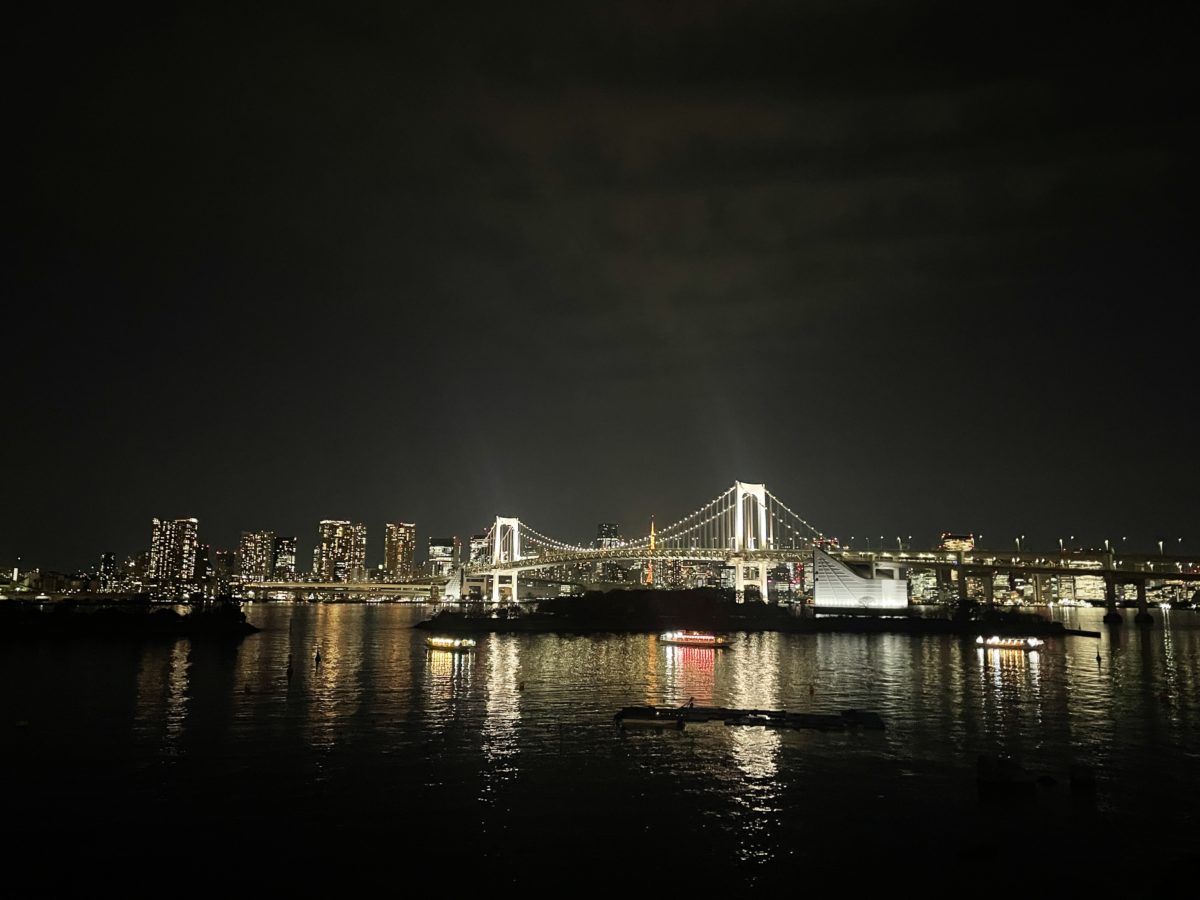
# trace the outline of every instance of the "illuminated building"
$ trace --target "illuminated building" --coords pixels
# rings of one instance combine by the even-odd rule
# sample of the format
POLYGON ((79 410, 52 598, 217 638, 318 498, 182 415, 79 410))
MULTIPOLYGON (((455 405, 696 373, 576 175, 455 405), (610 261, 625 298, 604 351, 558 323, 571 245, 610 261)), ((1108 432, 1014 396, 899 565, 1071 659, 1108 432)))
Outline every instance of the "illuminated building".
POLYGON ((273 548, 272 571, 271 576, 273 580, 282 581, 291 581, 295 579, 297 570, 297 538, 293 536, 281 536, 275 538, 273 548))
POLYGON ((974 550, 975 546, 975 540, 973 534, 965 534, 943 533, 941 536, 941 542, 938 549, 953 552, 962 551, 969 552, 974 550))
POLYGON ((460 544, 458 536, 438 538, 431 537, 428 541, 428 548, 427 571, 430 576, 439 577, 449 575, 457 563, 459 555, 460 544))
POLYGON ((194 572, 194 583, 200 589, 208 593, 211 586, 211 581, 213 573, 213 567, 210 554, 210 546, 206 544, 198 544, 194 572))
POLYGON ((233 583, 236 579, 237 569, 237 555, 235 551, 229 550, 217 550, 215 554, 214 569, 214 594, 219 596, 231 593, 233 583))
MULTIPOLYGON (((611 549, 621 546, 619 525, 615 523, 598 523, 595 544, 596 549, 611 549)), ((613 562, 600 562, 595 564, 593 576, 597 581, 610 583, 623 580, 624 573, 621 567, 613 562)))
POLYGON ((385 528, 384 569, 386 576, 394 581, 412 578, 415 574, 416 525, 412 523, 387 523, 385 528))
POLYGON ((246 582, 270 581, 274 554, 275 534, 270 531, 259 531, 255 532, 242 532, 239 549, 241 581, 246 582))
POLYGON ((170 520, 160 520, 156 518, 152 520, 152 539, 147 570, 147 580, 161 593, 178 593, 191 588, 194 573, 198 540, 198 520, 194 518, 170 520))
POLYGON ((777 597, 783 599, 791 599, 795 590, 796 573, 797 568, 801 573, 802 578, 803 568, 793 563, 780 563, 768 571, 769 582, 774 588, 777 597))
POLYGON ((596 548, 612 548, 620 546, 621 541, 619 530, 619 525, 614 523, 599 523, 597 527, 596 548))
POLYGON ((882 609, 906 608, 908 604, 908 583, 903 569, 891 564, 879 562, 853 568, 820 549, 815 549, 814 554, 814 606, 831 608, 882 609))
POLYGON ((491 560, 493 549, 492 542, 487 534, 477 534, 471 536, 469 540, 468 560, 471 564, 486 563, 491 560))
POLYGON ((117 567, 114 553, 103 553, 101 559, 98 571, 99 590, 106 593, 116 590, 117 574, 117 567))
POLYGON ((339 520, 322 520, 319 525, 319 538, 317 547, 314 552, 314 576, 321 581, 361 582, 366 580, 366 552, 367 536, 365 524, 339 520))

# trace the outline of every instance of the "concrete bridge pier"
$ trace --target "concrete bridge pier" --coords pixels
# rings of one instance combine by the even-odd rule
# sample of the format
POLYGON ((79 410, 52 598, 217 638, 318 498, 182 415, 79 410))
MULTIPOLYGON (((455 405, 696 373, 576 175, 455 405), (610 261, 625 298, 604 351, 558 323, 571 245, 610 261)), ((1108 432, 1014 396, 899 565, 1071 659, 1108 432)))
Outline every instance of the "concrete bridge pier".
POLYGON ((1044 592, 1044 576, 1039 574, 1035 574, 1032 581, 1034 594, 1034 604, 1040 606, 1045 605, 1044 592))
POLYGON ((1135 622, 1138 624, 1153 624, 1153 618, 1149 612, 1146 595, 1146 584, 1145 580, 1141 580, 1136 583, 1137 591, 1137 605, 1138 611, 1135 616, 1135 622))
POLYGON ((985 573, 982 578, 985 599, 986 605, 990 608, 994 608, 995 604, 994 595, 994 574, 989 573, 985 573))
POLYGON ((959 604, 964 607, 970 603, 968 589, 967 576, 961 570, 957 572, 957 589, 959 604))
POLYGON ((745 602, 745 588, 747 583, 758 584, 761 602, 768 603, 768 592, 767 569, 765 564, 746 563, 743 559, 735 558, 726 563, 733 566, 735 570, 735 598, 738 603, 745 602), (755 576, 751 579, 747 579, 746 572, 747 568, 755 570, 755 576))
POLYGON ((1109 624, 1121 624, 1123 619, 1117 608, 1116 595, 1116 586, 1115 579, 1110 575, 1105 575, 1105 584, 1106 612, 1103 618, 1104 623, 1109 624))
POLYGON ((518 599, 518 572, 515 570, 494 570, 492 573, 492 603, 498 604, 502 601, 501 588, 501 577, 508 577, 510 581, 512 593, 511 600, 515 603, 518 599))

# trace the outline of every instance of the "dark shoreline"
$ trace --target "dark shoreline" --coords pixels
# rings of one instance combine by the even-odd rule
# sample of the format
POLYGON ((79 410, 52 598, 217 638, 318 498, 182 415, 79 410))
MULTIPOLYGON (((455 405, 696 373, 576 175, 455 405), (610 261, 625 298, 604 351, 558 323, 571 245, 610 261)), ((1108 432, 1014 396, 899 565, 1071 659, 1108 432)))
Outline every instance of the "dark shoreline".
POLYGON ((169 608, 107 606, 94 609, 78 609, 69 604, 55 604, 45 611, 37 606, 9 601, 0 605, 0 639, 58 638, 90 637, 140 639, 208 638, 237 639, 261 630, 247 621, 238 603, 221 603, 198 606, 183 615, 169 608))
POLYGON ((756 621, 752 619, 729 618, 703 621, 658 620, 651 622, 582 621, 533 614, 513 619, 490 618, 443 611, 432 618, 416 624, 414 628, 450 634, 529 634, 552 633, 579 635, 656 633, 684 628, 717 633, 744 632, 889 634, 978 636, 982 635, 1053 637, 1071 635, 1099 638, 1100 632, 1064 628, 1062 623, 1045 621, 1003 625, 988 622, 908 617, 829 616, 816 619, 796 617, 793 623, 756 621))
POLYGON ((449 634, 561 633, 574 635, 652 633, 682 628, 717 633, 744 632, 898 634, 923 635, 947 634, 973 638, 982 635, 1054 637, 1069 635, 1099 637, 1101 633, 1065 628, 1061 623, 1028 613, 980 609, 968 610, 972 614, 945 618, 931 618, 902 614, 796 615, 787 607, 757 603, 737 604, 720 591, 648 591, 585 595, 580 598, 564 598, 542 603, 537 612, 512 615, 505 610, 495 614, 483 607, 473 612, 443 611, 412 627, 449 634))

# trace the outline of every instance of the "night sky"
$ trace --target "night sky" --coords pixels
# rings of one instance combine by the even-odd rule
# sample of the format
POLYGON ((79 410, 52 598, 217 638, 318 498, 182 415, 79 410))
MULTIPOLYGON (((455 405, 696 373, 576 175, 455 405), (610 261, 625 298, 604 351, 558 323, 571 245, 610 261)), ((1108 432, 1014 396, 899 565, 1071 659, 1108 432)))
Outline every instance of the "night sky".
POLYGON ((202 541, 231 548, 244 528, 299 535, 305 568, 321 517, 366 521, 371 565, 381 561, 383 521, 417 521, 419 536, 480 531, 499 512, 563 539, 590 540, 599 521, 618 521, 630 536, 689 512, 736 480, 760 481, 828 534, 933 542, 942 530, 975 530, 991 546, 1128 537, 1130 545, 1199 544, 1195 213, 1196 13, 1118 5, 1082 7, 892 3, 642 3, 379 6, 369 12, 234 11, 41 6, 5 27, 10 175, 3 359, 7 373, 0 562, 68 569, 148 547, 151 517, 199 517, 202 541))

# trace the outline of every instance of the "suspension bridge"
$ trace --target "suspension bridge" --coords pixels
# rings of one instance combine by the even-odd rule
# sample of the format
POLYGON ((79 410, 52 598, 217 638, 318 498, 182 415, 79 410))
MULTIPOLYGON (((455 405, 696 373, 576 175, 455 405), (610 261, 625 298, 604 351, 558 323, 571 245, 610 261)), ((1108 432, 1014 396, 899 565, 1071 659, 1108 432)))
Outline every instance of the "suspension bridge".
POLYGON ((490 548, 489 556, 473 559, 453 572, 447 582, 446 596, 460 598, 464 579, 483 577, 489 581, 492 602, 515 599, 520 574, 537 570, 593 563, 628 561, 646 564, 646 583, 653 583, 655 565, 668 562, 721 564, 733 570, 736 597, 743 599, 747 585, 756 585, 762 598, 767 596, 769 567, 783 562, 801 562, 823 534, 762 485, 738 481, 716 497, 664 529, 655 528, 652 518, 649 534, 631 540, 613 541, 609 546, 589 546, 551 538, 517 517, 497 516, 484 535, 483 545, 490 548))

